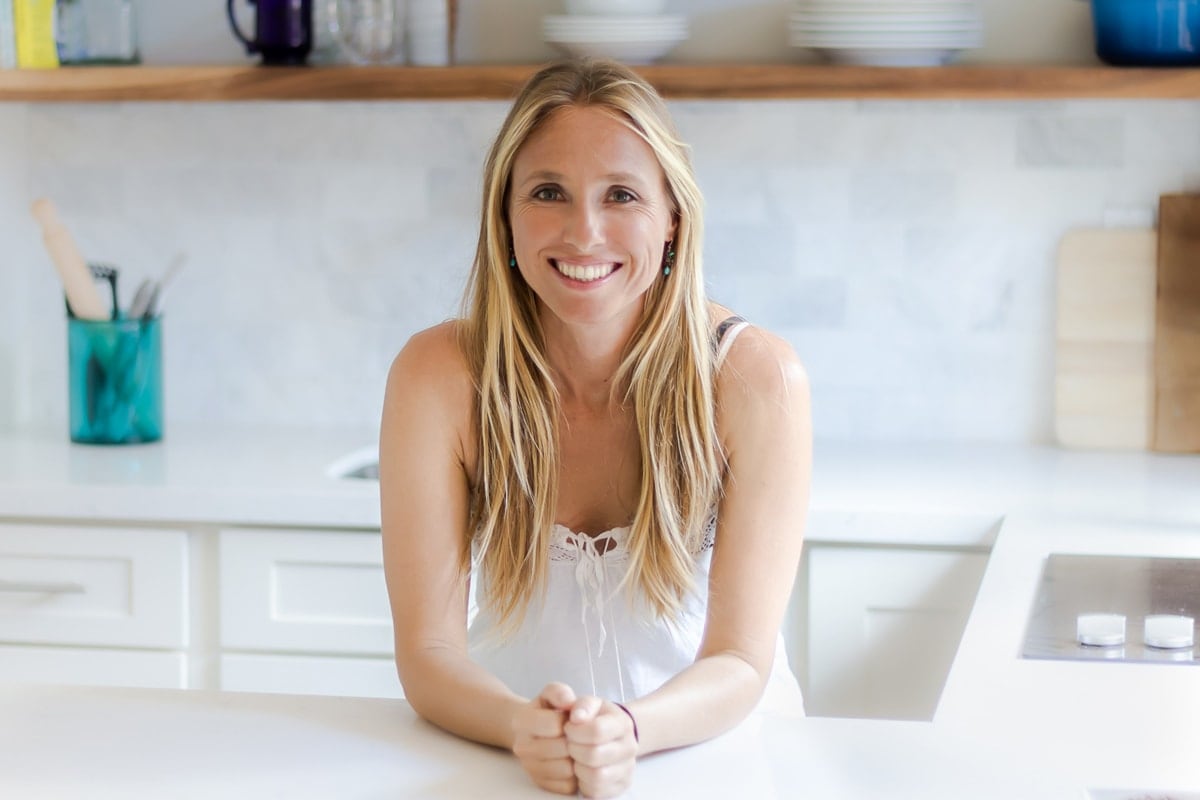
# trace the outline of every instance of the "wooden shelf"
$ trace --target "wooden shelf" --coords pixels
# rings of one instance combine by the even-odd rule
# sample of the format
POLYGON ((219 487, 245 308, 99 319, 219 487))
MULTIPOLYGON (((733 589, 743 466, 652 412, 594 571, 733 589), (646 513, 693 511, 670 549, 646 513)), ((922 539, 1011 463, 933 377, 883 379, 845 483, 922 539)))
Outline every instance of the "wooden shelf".
MULTIPOLYGON (((767 99, 771 98, 989 100, 1088 98, 1200 98, 1200 68, 1117 68, 1101 66, 967 65, 926 68, 887 68, 788 64, 708 64, 643 66, 638 70, 667 97, 685 99, 767 99)), ((53 70, 0 70, 0 102, 216 101, 322 101, 508 99, 536 68, 535 64, 443 67, 267 67, 245 66, 105 67, 70 67, 53 70)))

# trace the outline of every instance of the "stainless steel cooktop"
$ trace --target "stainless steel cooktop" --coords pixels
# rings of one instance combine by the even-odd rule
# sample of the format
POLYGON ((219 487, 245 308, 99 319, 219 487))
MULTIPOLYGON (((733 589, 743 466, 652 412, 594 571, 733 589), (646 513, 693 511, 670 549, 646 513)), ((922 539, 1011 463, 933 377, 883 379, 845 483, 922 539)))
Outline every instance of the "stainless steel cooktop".
POLYGON ((1047 557, 1029 618, 1022 655, 1027 658, 1200 665, 1196 648, 1155 648, 1143 644, 1144 618, 1148 615, 1182 615, 1200 622, 1200 559, 1053 554, 1047 557), (1125 616, 1125 640, 1123 644, 1106 646, 1082 645, 1077 640, 1077 617, 1082 614, 1119 614, 1125 616))

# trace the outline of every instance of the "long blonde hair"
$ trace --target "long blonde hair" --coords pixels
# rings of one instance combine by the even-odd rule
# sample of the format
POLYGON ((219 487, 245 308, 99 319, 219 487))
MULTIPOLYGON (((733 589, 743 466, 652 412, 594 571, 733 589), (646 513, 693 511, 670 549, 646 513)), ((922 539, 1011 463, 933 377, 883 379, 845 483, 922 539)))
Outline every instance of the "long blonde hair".
POLYGON ((511 630, 523 616, 534 593, 544 587, 557 498, 559 400, 546 355, 535 295, 509 262, 511 239, 507 210, 513 161, 523 144, 554 110, 571 105, 608 109, 648 143, 663 170, 677 222, 672 269, 648 289, 642 317, 624 353, 614 383, 634 412, 640 447, 640 487, 628 542, 630 560, 628 577, 660 618, 674 616, 693 583, 694 557, 719 495, 723 464, 715 424, 712 336, 701 266, 702 200, 686 146, 679 138, 662 97, 635 73, 616 62, 584 59, 553 63, 529 78, 506 118, 486 159, 480 236, 464 303, 460 342, 476 381, 478 460, 463 567, 469 569, 473 551, 488 579, 482 600, 492 608, 504 629, 511 630))

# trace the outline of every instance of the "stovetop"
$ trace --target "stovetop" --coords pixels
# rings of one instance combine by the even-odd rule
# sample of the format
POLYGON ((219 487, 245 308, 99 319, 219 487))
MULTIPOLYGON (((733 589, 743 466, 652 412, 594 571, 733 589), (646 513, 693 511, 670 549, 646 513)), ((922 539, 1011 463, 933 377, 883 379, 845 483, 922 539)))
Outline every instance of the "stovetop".
POLYGON ((1144 618, 1148 615, 1183 615, 1200 622, 1200 559, 1052 554, 1046 560, 1028 622, 1022 656, 1028 658, 1200 665, 1195 648, 1177 649, 1154 648, 1143 644, 1144 618), (1124 614, 1126 622, 1124 645, 1100 646, 1082 645, 1077 642, 1077 619, 1080 614, 1124 614))

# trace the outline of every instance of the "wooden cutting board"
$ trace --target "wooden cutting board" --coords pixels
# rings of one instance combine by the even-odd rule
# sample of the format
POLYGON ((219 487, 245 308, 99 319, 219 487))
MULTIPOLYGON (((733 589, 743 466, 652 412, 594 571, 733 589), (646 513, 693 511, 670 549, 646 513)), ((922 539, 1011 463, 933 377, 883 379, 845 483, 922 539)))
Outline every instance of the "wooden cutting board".
POLYGON ((1151 446, 1155 450, 1169 452, 1200 452, 1200 194, 1164 195, 1160 198, 1158 228, 1156 323, 1153 365, 1155 392, 1151 446))
POLYGON ((1156 236, 1153 230, 1115 229, 1082 229, 1068 232, 1061 241, 1057 259, 1055 374, 1055 433, 1058 443, 1067 447, 1106 449, 1145 449, 1150 445, 1153 414, 1154 377, 1156 236))

